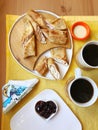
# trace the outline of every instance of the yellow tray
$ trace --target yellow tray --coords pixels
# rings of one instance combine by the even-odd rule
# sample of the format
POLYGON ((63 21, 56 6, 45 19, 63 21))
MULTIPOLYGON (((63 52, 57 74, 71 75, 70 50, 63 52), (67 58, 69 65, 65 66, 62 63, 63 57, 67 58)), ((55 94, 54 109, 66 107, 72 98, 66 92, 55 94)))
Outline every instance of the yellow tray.
MULTIPOLYGON (((98 40, 98 16, 62 16, 65 20, 67 24, 69 27, 70 28, 73 23, 77 21, 83 21, 87 23, 90 27, 91 31, 91 35, 90 38, 84 41, 78 41, 74 40, 74 52, 72 62, 69 70, 63 80, 54 81, 38 78, 40 79, 40 83, 19 103, 9 112, 6 114, 4 115, 2 112, 2 130, 11 130, 10 127, 10 120, 15 113, 33 98, 41 91, 45 89, 52 89, 56 91, 63 99, 68 105, 81 122, 83 129, 84 130, 97 130, 98 128, 98 100, 93 106, 86 108, 81 108, 75 105, 71 102, 67 96, 66 91, 65 93, 66 83, 67 81, 74 76, 74 69, 78 67, 75 61, 75 56, 77 52, 85 43, 86 42, 90 40, 98 40)), ((6 82, 11 79, 28 79, 37 77, 35 76, 24 69, 14 60, 9 50, 8 43, 8 34, 10 29, 17 18, 19 16, 11 15, 7 15, 6 18, 6 58, 6 82)), ((98 69, 94 70, 89 70, 91 71, 82 70, 83 75, 87 76, 91 78, 98 84, 97 75, 98 77, 98 69)))

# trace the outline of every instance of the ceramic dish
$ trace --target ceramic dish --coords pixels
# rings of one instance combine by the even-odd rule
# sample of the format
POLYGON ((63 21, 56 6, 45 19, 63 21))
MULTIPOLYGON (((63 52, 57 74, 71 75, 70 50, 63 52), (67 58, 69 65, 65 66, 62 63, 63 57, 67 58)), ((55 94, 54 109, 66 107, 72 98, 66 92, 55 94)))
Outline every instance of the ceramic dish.
MULTIPOLYGON (((33 70, 33 68, 35 65, 35 63, 37 63, 41 56, 45 56, 50 57, 50 49, 53 48, 59 47, 61 45, 49 44, 49 46, 47 46, 47 44, 42 45, 42 44, 37 43, 37 49, 38 55, 35 57, 31 57, 24 59, 22 55, 23 55, 22 52, 22 45, 20 43, 21 36, 23 32, 22 33, 23 29, 22 30, 23 22, 23 18, 24 18, 26 14, 25 14, 21 16, 15 21, 15 22, 11 29, 10 33, 9 34, 9 47, 12 54, 15 59, 19 64, 20 65, 28 71, 35 75, 36 75, 43 78, 48 79, 55 80, 55 79, 50 73, 49 71, 45 76, 42 76, 37 73, 33 70), (20 44, 17 44, 18 43, 20 44)), ((71 34, 68 28, 68 45, 69 43, 68 47, 70 44, 70 48, 67 48, 66 51, 69 62, 69 64, 67 66, 62 64, 57 63, 58 66, 61 74, 61 78, 59 79, 63 79, 67 72, 70 66, 72 58, 73 50, 73 43, 71 34)), ((57 18, 59 18, 59 16, 49 11, 41 10, 37 10, 38 13, 39 11, 39 13, 44 15, 49 20, 53 20, 57 18)))
POLYGON ((48 100, 45 99, 41 100, 40 100, 36 102, 34 106, 35 106, 35 110, 38 115, 42 118, 47 121, 52 119, 57 113, 59 108, 58 107, 58 103, 57 105, 56 101, 52 100, 48 100))
POLYGON ((79 40, 83 40, 87 39, 90 35, 90 29, 88 25, 84 22, 78 21, 79 22, 75 22, 72 26, 71 29, 71 33, 74 39, 79 40))

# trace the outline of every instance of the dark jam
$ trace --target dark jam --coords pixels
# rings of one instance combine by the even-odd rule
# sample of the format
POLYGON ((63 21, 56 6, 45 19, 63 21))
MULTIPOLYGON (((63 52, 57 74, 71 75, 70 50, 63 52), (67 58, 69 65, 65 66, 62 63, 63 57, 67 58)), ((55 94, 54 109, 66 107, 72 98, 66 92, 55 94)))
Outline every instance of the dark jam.
POLYGON ((86 103, 87 102, 92 98, 93 94, 93 88, 91 84, 91 83, 84 79, 77 79, 76 81, 72 83, 71 90, 70 90, 72 98, 77 102, 80 103, 86 103))
POLYGON ((48 118, 54 113, 56 112, 56 106, 54 102, 53 101, 49 101, 45 102, 40 100, 40 101, 37 102, 35 106, 35 109, 38 114, 43 117, 47 119, 48 118))
POLYGON ((91 65, 92 66, 98 66, 98 45, 97 45, 92 44, 88 45, 84 48, 83 53, 83 57, 87 64, 91 65))

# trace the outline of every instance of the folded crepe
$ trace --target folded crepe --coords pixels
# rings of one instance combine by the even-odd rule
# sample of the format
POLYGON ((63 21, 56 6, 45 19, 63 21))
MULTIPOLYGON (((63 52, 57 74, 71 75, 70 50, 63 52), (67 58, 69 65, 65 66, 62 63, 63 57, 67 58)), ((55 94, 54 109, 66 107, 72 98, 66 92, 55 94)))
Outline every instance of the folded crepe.
POLYGON ((31 16, 27 15, 27 17, 30 21, 34 29, 34 32, 36 37, 39 42, 43 44, 46 43, 46 39, 38 23, 33 20, 31 16))
POLYGON ((49 41, 50 42, 54 44, 61 45, 66 45, 68 40, 68 31, 67 30, 63 31, 54 29, 41 29, 44 35, 49 41))
POLYGON ((54 27, 54 29, 61 30, 66 30, 67 28, 66 24, 65 23, 64 19, 58 18, 56 20, 52 22, 52 24, 54 27))
MULTIPOLYGON (((54 22, 53 24, 51 23, 52 21, 50 22, 50 20, 45 18, 42 13, 41 14, 38 12, 33 10, 29 10, 27 13, 42 28, 44 29, 44 28, 50 28, 50 29, 53 29, 54 28, 54 25, 53 24, 55 24, 54 22)), ((61 23, 62 24, 62 23, 64 24, 63 22, 61 23)), ((55 21, 54 21, 55 22, 55 21)))
POLYGON ((57 47, 59 48, 55 48, 51 49, 50 54, 51 52, 51 57, 57 61, 58 62, 64 64, 69 64, 69 63, 66 52, 66 48, 62 47, 57 47))
POLYGON ((48 27, 47 26, 45 19, 42 14, 39 13, 33 10, 29 10, 27 13, 40 27, 44 28, 48 27))
POLYGON ((23 18, 24 26, 24 31, 21 41, 23 48, 23 57, 26 58, 30 56, 35 56, 35 43, 34 30, 32 25, 28 18, 26 16, 23 18))
POLYGON ((43 32, 44 34, 51 43, 61 45, 65 45, 67 42, 68 38, 67 33, 69 32, 65 31, 57 30, 54 29, 50 30, 52 29, 45 30, 44 28, 43 32))
POLYGON ((31 56, 35 56, 36 54, 35 41, 35 36, 33 35, 30 39, 23 44, 23 52, 24 58, 30 57, 31 56))
POLYGON ((48 58, 48 66, 49 70, 53 77, 57 80, 61 79, 61 77, 59 69, 56 63, 55 63, 53 58, 48 58))
POLYGON ((35 66, 34 70, 38 72, 40 75, 44 76, 48 71, 47 58, 48 57, 44 57, 44 56, 40 58, 35 66))
POLYGON ((21 42, 23 43, 27 41, 31 38, 34 33, 34 30, 32 24, 28 18, 26 17, 23 18, 24 26, 24 31, 21 42))

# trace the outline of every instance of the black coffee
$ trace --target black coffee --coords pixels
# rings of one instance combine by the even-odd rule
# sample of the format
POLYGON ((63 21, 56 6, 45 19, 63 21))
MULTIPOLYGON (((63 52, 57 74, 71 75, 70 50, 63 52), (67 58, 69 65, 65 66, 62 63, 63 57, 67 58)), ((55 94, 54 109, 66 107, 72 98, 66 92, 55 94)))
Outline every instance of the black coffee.
POLYGON ((76 81, 72 83, 71 90, 70 90, 72 98, 77 102, 81 103, 85 103, 89 101, 91 99, 93 95, 93 88, 90 82, 84 79, 77 79, 76 81))
POLYGON ((83 57, 87 64, 91 65, 92 66, 98 66, 98 45, 97 45, 92 44, 88 45, 84 48, 83 53, 83 57))

